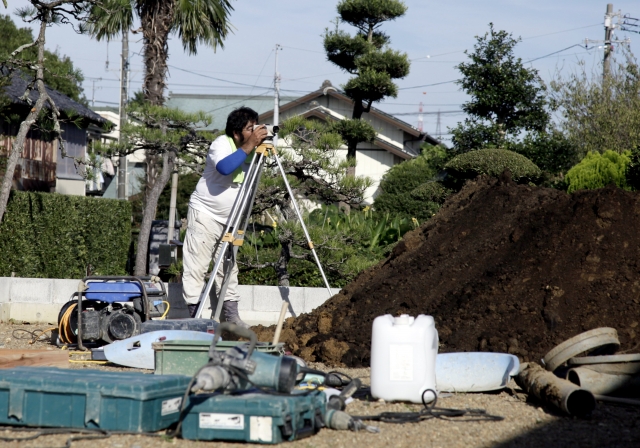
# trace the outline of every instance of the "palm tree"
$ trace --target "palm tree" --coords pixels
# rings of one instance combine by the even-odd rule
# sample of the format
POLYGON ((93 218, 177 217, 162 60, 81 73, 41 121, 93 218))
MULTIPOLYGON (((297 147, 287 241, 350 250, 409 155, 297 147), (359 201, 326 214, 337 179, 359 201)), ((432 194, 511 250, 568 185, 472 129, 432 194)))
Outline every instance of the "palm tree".
MULTIPOLYGON (((229 0, 104 0, 100 7, 93 7, 91 15, 86 25, 89 32, 98 40, 114 38, 123 32, 127 32, 133 25, 134 13, 140 19, 143 42, 145 73, 143 88, 144 98, 151 106, 162 106, 164 102, 165 79, 167 71, 168 49, 168 36, 175 32, 180 36, 184 49, 190 54, 196 54, 198 44, 204 44, 214 48, 224 48, 223 41, 231 31, 231 25, 228 21, 228 16, 233 9, 229 0)), ((155 217, 158 199, 175 167, 175 158, 165 155, 147 156, 147 180, 142 221, 139 235, 134 274, 145 275, 149 239, 152 221, 155 217)))
POLYGON ((132 27, 134 14, 140 19, 144 43, 144 52, 145 74, 143 89, 145 99, 154 105, 162 105, 164 101, 165 78, 167 71, 168 49, 168 36, 175 32, 180 36, 184 49, 190 54, 196 54, 198 44, 205 44, 215 49, 224 47, 223 42, 232 29, 228 17, 233 8, 228 0, 105 0, 100 7, 94 7, 88 25, 89 32, 98 40, 114 38, 132 27))

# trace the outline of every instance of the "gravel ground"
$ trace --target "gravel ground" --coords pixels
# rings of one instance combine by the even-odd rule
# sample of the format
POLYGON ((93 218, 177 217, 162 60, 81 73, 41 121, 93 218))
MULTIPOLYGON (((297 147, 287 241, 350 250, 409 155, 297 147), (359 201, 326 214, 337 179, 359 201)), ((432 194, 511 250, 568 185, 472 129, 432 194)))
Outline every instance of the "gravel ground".
MULTIPOLYGON (((379 426, 380 433, 338 431, 323 429, 315 436, 290 443, 286 446, 305 448, 354 447, 479 447, 563 447, 640 446, 640 408, 615 406, 600 403, 590 419, 577 419, 561 415, 526 396, 512 380, 508 388, 498 393, 480 394, 453 394, 439 398, 438 406, 462 409, 485 409, 487 413, 504 417, 503 421, 470 421, 434 419, 405 424, 371 423, 379 426)), ((238 443, 198 442, 168 438, 159 433, 157 437, 142 435, 113 435, 107 438, 73 441, 72 447, 110 448, 183 447, 238 447, 238 443)), ((44 330, 50 326, 31 325, 0 324, 0 348, 33 348, 59 350, 45 341, 29 344, 30 335, 23 331, 44 330)), ((23 441, 1 441, 8 437, 29 437, 34 434, 0 427, 0 439, 3 447, 50 447, 65 446, 72 434, 43 435, 36 439, 23 441)), ((420 410, 421 406, 403 403, 389 403, 377 401, 356 400, 346 408, 351 415, 374 415, 383 412, 407 412, 420 410)), ((106 365, 71 363, 71 369, 135 370, 106 365)), ((366 385, 369 380, 369 369, 340 369, 351 376, 361 378, 366 385)), ((327 369, 324 365, 316 364, 314 368, 327 369)), ((73 355, 72 359, 79 360, 81 356, 73 355)))

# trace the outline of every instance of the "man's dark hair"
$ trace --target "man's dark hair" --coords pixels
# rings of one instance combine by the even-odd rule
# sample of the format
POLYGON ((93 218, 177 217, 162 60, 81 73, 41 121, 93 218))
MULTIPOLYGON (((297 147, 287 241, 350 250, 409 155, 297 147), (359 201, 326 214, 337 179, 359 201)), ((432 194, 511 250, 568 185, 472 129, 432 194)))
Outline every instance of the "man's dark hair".
POLYGON ((235 110, 230 113, 227 119, 225 131, 226 135, 233 138, 235 132, 242 133, 243 128, 247 125, 248 122, 253 122, 257 124, 259 116, 257 112, 250 108, 244 106, 235 110))

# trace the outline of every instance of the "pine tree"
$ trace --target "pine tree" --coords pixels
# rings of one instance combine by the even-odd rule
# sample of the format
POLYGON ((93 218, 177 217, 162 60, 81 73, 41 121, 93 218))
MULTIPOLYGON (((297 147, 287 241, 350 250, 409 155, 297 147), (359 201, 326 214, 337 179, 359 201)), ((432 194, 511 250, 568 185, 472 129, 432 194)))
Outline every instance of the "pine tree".
POLYGON ((514 144, 525 132, 543 132, 550 120, 544 93, 546 89, 535 69, 525 68, 521 59, 514 56, 513 49, 519 41, 505 31, 496 31, 491 23, 489 32, 479 37, 472 53, 465 52, 471 61, 457 65, 462 75, 458 83, 472 99, 461 107, 470 116, 452 130, 453 152, 461 153, 484 148, 499 148, 508 149, 509 144, 514 144))
POLYGON ((403 2, 396 0, 343 0, 337 4, 339 19, 357 28, 357 33, 353 36, 337 27, 334 31, 325 30, 324 45, 328 60, 335 64, 348 73, 354 75, 343 87, 344 93, 354 101, 354 107, 351 120, 345 120, 336 125, 336 129, 347 143, 348 149, 347 157, 351 160, 355 159, 357 146, 359 142, 372 141, 375 136, 375 131, 371 125, 361 120, 363 114, 369 112, 372 104, 385 98, 397 96, 397 87, 392 80, 403 78, 408 75, 410 63, 406 54, 389 48, 390 38, 379 29, 386 22, 394 20, 404 15, 407 9, 403 2))

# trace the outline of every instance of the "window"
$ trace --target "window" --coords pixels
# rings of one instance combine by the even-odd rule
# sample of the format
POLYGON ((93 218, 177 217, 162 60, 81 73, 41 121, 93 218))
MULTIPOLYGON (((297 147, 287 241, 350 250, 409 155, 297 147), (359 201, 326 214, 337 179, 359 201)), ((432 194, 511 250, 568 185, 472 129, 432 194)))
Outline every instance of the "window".
POLYGON ((86 130, 78 128, 74 123, 61 123, 62 137, 67 157, 63 157, 60 147, 58 147, 56 174, 57 178, 68 179, 83 179, 84 167, 80 166, 76 169, 74 158, 80 158, 84 160, 85 156, 87 139, 86 134, 86 130))

